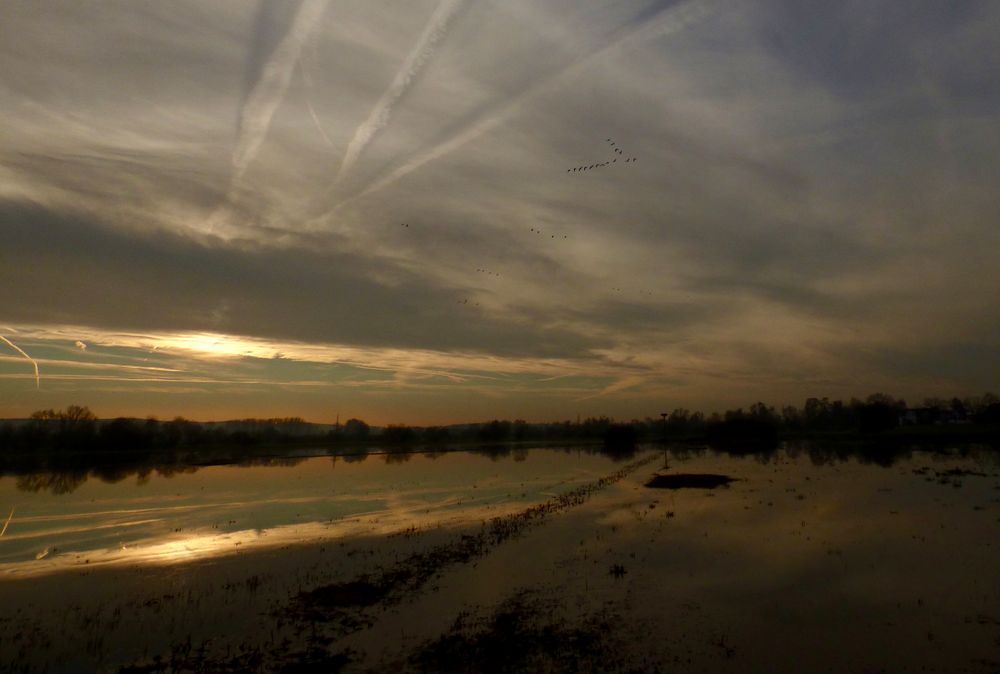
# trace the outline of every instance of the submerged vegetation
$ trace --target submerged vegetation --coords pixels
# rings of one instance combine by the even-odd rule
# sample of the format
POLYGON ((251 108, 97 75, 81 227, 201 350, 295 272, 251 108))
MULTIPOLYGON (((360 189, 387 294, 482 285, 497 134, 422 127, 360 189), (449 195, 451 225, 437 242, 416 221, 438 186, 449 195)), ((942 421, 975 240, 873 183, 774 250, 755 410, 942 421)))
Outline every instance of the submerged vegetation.
POLYGON ((421 645, 410 657, 409 662, 420 671, 437 672, 481 672, 485 674, 509 672, 549 672, 554 671, 577 672, 641 672, 623 658, 629 642, 621 627, 622 617, 605 608, 591 615, 582 616, 578 624, 570 625, 552 616, 559 604, 546 605, 536 592, 523 591, 505 601, 487 616, 477 617, 466 614, 460 615, 450 631, 421 645))

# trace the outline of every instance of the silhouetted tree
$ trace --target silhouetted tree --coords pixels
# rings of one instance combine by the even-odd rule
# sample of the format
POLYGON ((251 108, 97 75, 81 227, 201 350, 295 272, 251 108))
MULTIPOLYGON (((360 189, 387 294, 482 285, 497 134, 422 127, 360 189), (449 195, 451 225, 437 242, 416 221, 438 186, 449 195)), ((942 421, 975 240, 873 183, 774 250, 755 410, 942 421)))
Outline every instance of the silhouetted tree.
POLYGON ((398 425, 390 425, 385 428, 381 436, 381 440, 388 444, 404 444, 413 442, 417 438, 416 433, 413 428, 400 424, 398 425))
POLYGON ((494 420, 481 426, 478 431, 478 439, 485 442, 501 442, 509 439, 511 434, 511 421, 506 421, 494 420))
POLYGON ((144 427, 140 426, 134 419, 124 418, 118 418, 101 426, 99 434, 100 448, 118 452, 123 451, 132 451, 148 449, 152 443, 153 438, 144 427))
POLYGON ((97 416, 88 408, 83 406, 71 405, 63 411, 56 411, 51 409, 38 411, 32 414, 31 418, 38 429, 44 429, 44 434, 48 435, 53 427, 55 428, 53 443, 57 449, 77 450, 87 448, 92 445, 96 430, 97 416))
POLYGON ((1000 402, 994 402, 980 410, 978 414, 975 415, 974 420, 979 424, 1000 425, 1000 402))
POLYGON ((436 427, 428 427, 423 430, 423 438, 425 442, 432 444, 446 444, 452 440, 452 436, 451 432, 448 428, 436 427))
POLYGON ((370 426, 360 419, 352 418, 347 421, 344 426, 343 433, 345 439, 353 441, 359 441, 366 440, 370 433, 370 426))
POLYGON ((884 402, 865 403, 857 408, 858 422, 858 428, 863 433, 880 433, 891 429, 899 425, 899 411, 894 407, 884 402))
POLYGON ((798 431, 803 429, 803 415, 798 408, 791 406, 786 406, 782 408, 781 417, 782 424, 786 429, 798 431))

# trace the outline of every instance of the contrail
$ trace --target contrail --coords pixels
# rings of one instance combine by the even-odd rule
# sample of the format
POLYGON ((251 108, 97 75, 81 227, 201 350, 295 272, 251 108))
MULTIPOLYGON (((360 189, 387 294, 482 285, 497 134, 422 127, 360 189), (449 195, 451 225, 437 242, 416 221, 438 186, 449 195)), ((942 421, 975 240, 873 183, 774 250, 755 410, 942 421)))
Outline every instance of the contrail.
POLYGON ((272 118, 285 95, 304 43, 325 9, 327 0, 304 0, 295 15, 287 33, 274 50, 249 94, 241 112, 238 137, 233 155, 234 181, 239 179, 256 156, 266 137, 272 118))
POLYGON ((641 375, 624 377, 612 383, 595 393, 574 399, 577 401, 590 400, 628 389, 645 382, 648 376, 641 375))
POLYGON ((14 506, 12 508, 9 515, 3 527, 0 531, 0 538, 4 535, 9 525, 14 513, 14 506))
MULTIPOLYGON (((285 96, 303 47, 313 28, 326 8, 327 0, 303 0, 292 18, 289 29, 270 53, 245 97, 240 114, 237 137, 231 161, 233 170, 224 200, 209 217, 206 223, 206 231, 211 233, 228 220, 230 205, 235 201, 243 174, 256 157, 266 137, 273 117, 285 96)), ((258 23, 267 23, 267 9, 273 6, 264 2, 258 15, 258 23)), ((251 49, 251 62, 261 59, 257 36, 251 49)), ((257 69, 252 67, 253 75, 257 69)), ((263 30, 258 26, 259 34, 263 30)))
POLYGON ((405 60, 388 88, 377 102, 368 117, 357 129, 349 144, 335 182, 339 183, 351 169, 364 150, 378 132, 388 124, 393 107, 411 86, 412 82, 432 56, 435 48, 447 32, 448 25, 461 8, 464 0, 441 0, 415 45, 405 60))
POLYGON ((2 335, 0 335, 0 339, 16 351, 26 359, 31 362, 34 368, 35 379, 36 381, 36 389, 40 389, 40 375, 38 366, 36 361, 18 346, 2 335))
POLYGON ((323 139, 329 147, 334 148, 333 144, 323 128, 319 119, 311 102, 310 95, 314 88, 312 77, 307 63, 305 58, 300 60, 300 70, 303 80, 305 91, 305 103, 317 129, 323 139))
POLYGON ((325 132, 309 99, 306 97, 306 105, 311 116, 318 131, 328 146, 333 147, 333 144, 325 132))
POLYGON ((543 92, 556 80, 583 70, 597 60, 604 57, 614 50, 641 41, 674 33, 700 20, 709 14, 713 6, 724 0, 688 0, 683 3, 662 11, 652 19, 614 39, 609 43, 559 71, 534 84, 499 108, 495 113, 472 123, 466 128, 442 143, 414 157, 386 175, 370 184, 359 193, 337 205, 333 210, 381 190, 428 163, 448 154, 482 135, 508 119, 525 104, 543 92))

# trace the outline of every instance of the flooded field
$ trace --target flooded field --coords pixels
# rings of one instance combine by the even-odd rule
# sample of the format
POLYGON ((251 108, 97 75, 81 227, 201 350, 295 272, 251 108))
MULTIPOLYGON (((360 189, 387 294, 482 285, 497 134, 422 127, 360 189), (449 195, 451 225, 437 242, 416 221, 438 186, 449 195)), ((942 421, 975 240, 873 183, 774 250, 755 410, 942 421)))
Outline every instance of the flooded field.
POLYGON ((477 453, 462 452, 399 454, 383 453, 317 457, 258 459, 251 464, 156 469, 154 465, 137 472, 83 471, 71 474, 42 473, 0 479, 0 509, 14 512, 0 548, 0 578, 38 575, 82 565, 169 564, 230 553, 239 548, 263 548, 311 540, 334 539, 474 521, 542 500, 575 483, 596 478, 613 463, 601 454, 577 450, 493 451, 477 453))
POLYGON ((580 448, 353 457, 319 457, 230 466, 110 476, 23 475, 0 478, 0 508, 14 512, 0 541, 0 671, 360 671, 1000 672, 1000 460, 995 450, 972 447, 934 452, 912 451, 873 461, 869 452, 790 448, 763 455, 737 456, 705 450, 650 448, 618 460, 580 448))

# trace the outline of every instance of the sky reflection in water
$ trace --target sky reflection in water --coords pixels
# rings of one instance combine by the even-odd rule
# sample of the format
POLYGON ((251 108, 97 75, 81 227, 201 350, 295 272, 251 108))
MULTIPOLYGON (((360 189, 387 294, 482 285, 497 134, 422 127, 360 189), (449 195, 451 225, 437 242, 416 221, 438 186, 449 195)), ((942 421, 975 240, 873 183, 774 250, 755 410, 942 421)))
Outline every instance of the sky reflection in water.
MULTIPOLYGON (((0 577, 36 576, 67 569, 114 564, 167 564, 266 547, 396 532, 412 527, 461 525, 517 510, 612 471, 612 459, 589 451, 520 450, 504 458, 466 452, 426 455, 307 458, 254 466, 212 466, 164 474, 155 472, 114 482, 91 478, 74 485, 68 493, 54 493, 68 487, 46 474, 0 478, 0 503, 14 506, 14 516, 0 544, 0 577)), ((963 457, 916 452, 885 468, 856 458, 836 459, 790 451, 765 458, 736 458, 711 452, 671 454, 671 471, 713 471, 743 479, 723 494, 719 491, 661 491, 666 508, 685 512, 679 529, 690 529, 688 561, 720 546, 770 573, 793 570, 803 554, 840 555, 845 547, 884 547, 877 552, 885 560, 906 556, 897 541, 918 538, 926 530, 949 529, 955 545, 983 547, 978 537, 998 530, 999 470, 995 453, 985 452, 963 457), (957 466, 983 475, 952 479, 936 477, 957 466)), ((605 525, 627 525, 630 516, 622 509, 607 514, 605 525)), ((669 570, 678 548, 669 555, 654 566, 669 570)))
MULTIPOLYGON (((492 606, 529 588, 558 599, 567 621, 610 606, 621 615, 623 633, 634 635, 627 647, 652 663, 690 657, 690 670, 739 672, 992 671, 1000 638, 1000 466, 996 450, 904 451, 880 461, 840 445, 833 450, 788 448, 765 456, 735 456, 707 451, 670 451, 578 505, 547 519, 539 529, 495 547, 475 563, 446 568, 447 580, 432 591, 416 592, 402 609, 380 614, 378 626, 359 638, 364 649, 376 654, 403 629, 431 639, 467 609, 492 606), (738 480, 718 489, 649 489, 642 485, 657 472, 726 474, 738 480), (617 564, 625 575, 608 575, 617 564)), ((42 478, 0 478, 0 497, 18 505, 9 529, 0 542, 0 580, 10 616, 27 615, 43 634, 63 623, 66 603, 82 611, 81 635, 97 624, 88 617, 121 609, 129 618, 103 636, 122 649, 118 662, 131 662, 150 637, 135 625, 182 625, 149 648, 162 652, 175 639, 219 637, 218 627, 255 642, 256 609, 276 597, 280 605, 305 584, 347 581, 399 560, 434 536, 379 538, 411 527, 455 526, 439 540, 453 540, 488 516, 522 510, 576 484, 591 482, 623 466, 600 454, 534 448, 496 458, 468 452, 409 458, 372 455, 362 461, 320 457, 285 465, 205 467, 194 472, 106 482, 92 477, 67 493, 18 490, 16 485, 58 485, 42 478), (295 543, 341 541, 348 546, 305 546, 297 552, 219 557, 295 543), (123 572, 90 574, 95 564, 123 572), (181 564, 189 560, 212 560, 212 564, 181 564)), ((35 650, 45 662, 90 661, 68 646, 66 652, 35 650)))
POLYGON ((206 466, 195 471, 161 474, 156 472, 111 483, 96 478, 61 481, 50 474, 0 478, 0 509, 15 508, 10 527, 0 542, 0 576, 34 576, 73 567, 128 563, 167 564, 255 548, 358 535, 390 533, 412 527, 460 524, 510 512, 608 472, 613 462, 607 457, 583 451, 537 450, 517 452, 505 461, 466 452, 356 457, 317 457, 257 466, 206 466))

